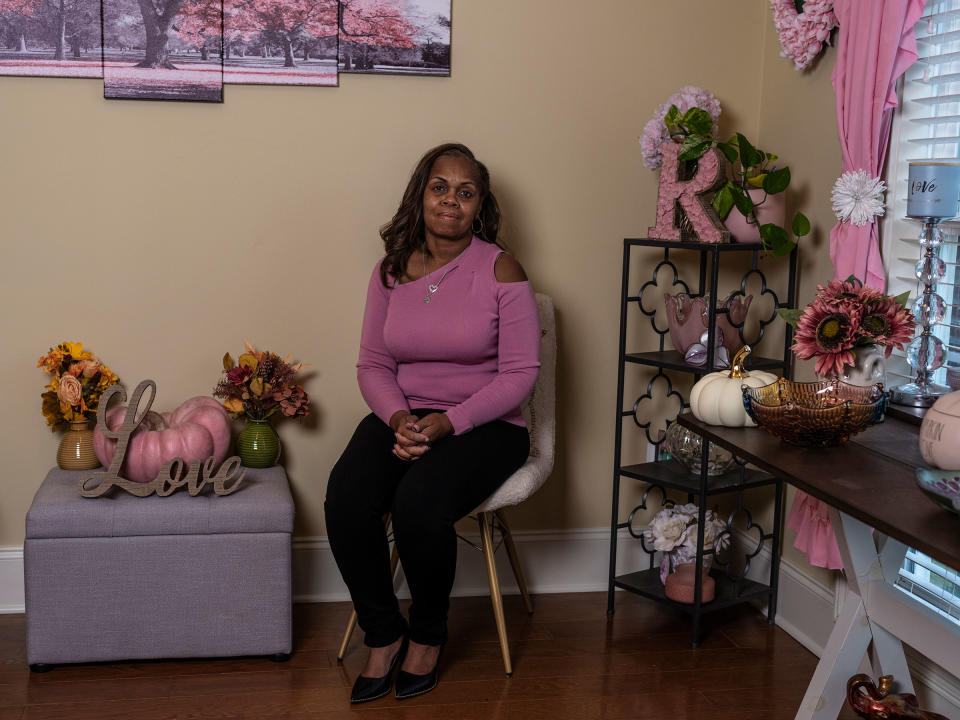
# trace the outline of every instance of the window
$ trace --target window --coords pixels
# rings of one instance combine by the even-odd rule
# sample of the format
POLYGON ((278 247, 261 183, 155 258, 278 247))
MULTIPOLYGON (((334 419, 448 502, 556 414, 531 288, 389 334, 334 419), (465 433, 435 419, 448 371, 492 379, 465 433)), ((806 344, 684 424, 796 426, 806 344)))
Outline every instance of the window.
MULTIPOLYGON (((888 161, 888 212, 882 223, 883 253, 888 275, 888 293, 897 294, 909 290, 912 302, 917 298, 919 286, 914 269, 920 257, 918 238, 922 223, 905 217, 909 161, 941 159, 960 163, 960 0, 929 0, 923 16, 915 27, 920 60, 905 72, 901 85, 901 106, 895 116, 888 161)), ((960 579, 957 572, 910 548, 896 585, 960 624, 960 579)), ((960 369, 960 264, 958 237, 960 220, 942 224, 945 239, 939 256, 946 262, 946 273, 936 289, 947 305, 944 319, 933 331, 944 344, 946 365, 934 374, 934 381, 945 385, 947 368, 960 369)), ((911 371, 902 353, 895 353, 888 365, 888 384, 895 385, 909 381, 911 371)))

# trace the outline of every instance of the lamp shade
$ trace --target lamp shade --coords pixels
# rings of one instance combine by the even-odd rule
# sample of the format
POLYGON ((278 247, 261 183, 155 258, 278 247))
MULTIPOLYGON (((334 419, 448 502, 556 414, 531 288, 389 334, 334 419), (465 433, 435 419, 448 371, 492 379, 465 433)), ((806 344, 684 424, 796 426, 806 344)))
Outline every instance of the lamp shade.
POLYGON ((909 167, 907 217, 915 218, 935 218, 944 219, 956 217, 958 213, 958 200, 960 200, 960 165, 933 161, 929 162, 910 162, 909 167))

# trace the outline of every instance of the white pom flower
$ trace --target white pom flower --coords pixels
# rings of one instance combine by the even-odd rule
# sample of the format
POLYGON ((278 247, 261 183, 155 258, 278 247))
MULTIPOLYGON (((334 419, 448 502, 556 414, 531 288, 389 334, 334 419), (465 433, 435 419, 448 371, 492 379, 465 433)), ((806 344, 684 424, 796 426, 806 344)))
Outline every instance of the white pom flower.
POLYGON ((885 214, 885 205, 883 194, 886 189, 885 181, 872 177, 863 169, 854 171, 844 172, 836 181, 831 196, 833 210, 840 222, 849 222, 857 226, 862 226, 874 221, 875 217, 885 214))

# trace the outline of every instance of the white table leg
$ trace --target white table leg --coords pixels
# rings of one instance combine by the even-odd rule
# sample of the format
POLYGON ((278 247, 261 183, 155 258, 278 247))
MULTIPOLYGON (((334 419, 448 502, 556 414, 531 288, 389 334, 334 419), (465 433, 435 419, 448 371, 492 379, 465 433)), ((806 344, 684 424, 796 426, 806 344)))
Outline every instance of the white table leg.
POLYGON ((835 625, 796 715, 796 720, 825 719, 836 720, 846 698, 846 680, 857 672, 871 639, 870 628, 862 601, 854 586, 851 585, 835 625))
POLYGON ((877 623, 871 620, 872 641, 870 649, 870 659, 875 683, 884 675, 890 675, 894 676, 893 692, 901 693, 906 692, 915 694, 906 659, 901 641, 877 623))

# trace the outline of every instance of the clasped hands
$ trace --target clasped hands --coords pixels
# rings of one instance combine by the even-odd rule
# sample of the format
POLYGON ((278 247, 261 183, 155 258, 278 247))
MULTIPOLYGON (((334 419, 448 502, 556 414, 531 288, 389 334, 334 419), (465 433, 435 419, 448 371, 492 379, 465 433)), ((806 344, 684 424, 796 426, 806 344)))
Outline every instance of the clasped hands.
POLYGON ((395 456, 406 461, 415 461, 428 452, 436 441, 453 433, 453 426, 445 413, 431 413, 421 418, 402 410, 395 413, 391 418, 389 423, 395 434, 396 441, 392 451, 395 456))

